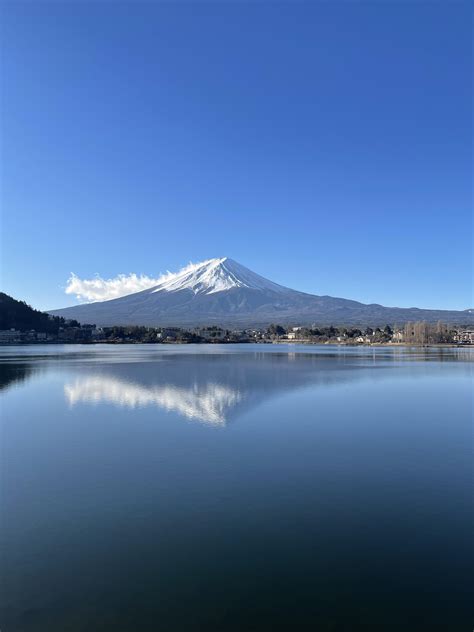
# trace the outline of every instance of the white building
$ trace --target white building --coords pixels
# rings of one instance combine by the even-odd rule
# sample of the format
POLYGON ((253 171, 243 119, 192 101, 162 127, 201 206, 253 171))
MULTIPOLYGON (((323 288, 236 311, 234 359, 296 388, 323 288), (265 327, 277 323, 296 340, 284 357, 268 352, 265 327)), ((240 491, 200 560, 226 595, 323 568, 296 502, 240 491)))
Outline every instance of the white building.
POLYGON ((458 330, 455 335, 454 338, 455 341, 461 343, 474 344, 474 330, 458 330))

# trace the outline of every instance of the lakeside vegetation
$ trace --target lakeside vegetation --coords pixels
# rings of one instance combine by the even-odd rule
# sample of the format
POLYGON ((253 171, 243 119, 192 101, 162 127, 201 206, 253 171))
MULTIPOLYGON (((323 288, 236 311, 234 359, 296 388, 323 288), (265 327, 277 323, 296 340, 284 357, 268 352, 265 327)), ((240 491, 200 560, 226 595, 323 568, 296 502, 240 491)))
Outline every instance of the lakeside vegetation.
POLYGON ((275 323, 263 328, 236 330, 213 326, 195 328, 128 326, 97 327, 93 324, 81 324, 75 320, 67 320, 34 309, 22 301, 18 301, 4 293, 0 293, 0 343, 33 343, 38 342, 62 343, 66 342, 85 343, 150 343, 155 344, 178 343, 244 343, 253 342, 264 343, 297 342, 311 344, 345 344, 349 345, 372 344, 474 344, 474 331, 440 322, 433 324, 422 321, 410 322, 400 326, 387 324, 383 327, 316 326, 283 325, 275 323))
POLYGON ((57 334, 60 328, 74 327, 78 327, 79 323, 74 320, 66 321, 63 317, 53 316, 35 309, 28 305, 26 302, 17 300, 3 292, 0 292, 0 330, 16 329, 22 332, 32 330, 49 334, 57 334))

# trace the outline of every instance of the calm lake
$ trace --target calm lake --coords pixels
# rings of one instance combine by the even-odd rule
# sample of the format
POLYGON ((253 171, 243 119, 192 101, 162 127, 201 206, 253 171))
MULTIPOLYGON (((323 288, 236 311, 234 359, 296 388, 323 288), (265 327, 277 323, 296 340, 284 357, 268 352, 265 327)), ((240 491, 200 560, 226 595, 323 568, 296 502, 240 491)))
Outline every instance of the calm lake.
POLYGON ((359 348, 287 345, 137 345, 51 346, 0 347, 1 463, 1 591, 0 628, 2 632, 295 631, 348 632, 368 630, 471 632, 470 586, 472 558, 471 465, 472 384, 474 349, 359 348))

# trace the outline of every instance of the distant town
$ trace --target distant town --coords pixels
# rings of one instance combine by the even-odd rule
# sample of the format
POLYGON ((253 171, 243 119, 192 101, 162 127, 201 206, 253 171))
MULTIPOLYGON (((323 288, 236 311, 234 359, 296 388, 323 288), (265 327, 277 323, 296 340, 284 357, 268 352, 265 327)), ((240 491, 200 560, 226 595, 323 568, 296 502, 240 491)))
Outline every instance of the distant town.
POLYGON ((310 326, 271 324, 266 328, 228 329, 214 325, 194 328, 129 326, 98 327, 94 324, 81 324, 75 320, 68 320, 41 312, 5 294, 0 292, 0 344, 76 343, 83 344, 104 343, 111 344, 134 343, 161 344, 176 343, 180 344, 245 343, 291 343, 357 345, 407 344, 412 345, 474 345, 474 327, 469 328, 450 325, 443 322, 429 323, 424 321, 410 322, 400 326, 387 324, 383 327, 321 326, 314 324, 310 326))
POLYGON ((445 344, 454 344, 469 345, 474 344, 474 329, 461 329, 451 328, 442 322, 434 325, 423 322, 407 323, 403 328, 393 328, 387 324, 383 329, 367 327, 363 329, 340 327, 311 327, 272 325, 263 329, 230 330, 215 326, 196 328, 190 330, 170 327, 160 328, 133 326, 121 327, 117 326, 98 328, 94 325, 76 325, 60 327, 57 333, 50 333, 33 330, 21 331, 16 329, 0 330, 0 344, 69 343, 91 344, 96 343, 118 344, 125 343, 167 344, 172 343, 188 344, 213 343, 286 343, 360 345, 403 344, 422 345, 445 344))

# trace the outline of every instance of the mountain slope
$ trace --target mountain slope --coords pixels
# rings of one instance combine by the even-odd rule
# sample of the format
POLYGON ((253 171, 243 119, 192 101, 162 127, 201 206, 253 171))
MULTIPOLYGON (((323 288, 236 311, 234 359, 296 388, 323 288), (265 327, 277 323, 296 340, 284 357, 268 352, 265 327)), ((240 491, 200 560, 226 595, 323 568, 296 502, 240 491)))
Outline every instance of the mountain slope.
POLYGON ((137 293, 107 301, 86 304, 50 311, 51 314, 94 323, 100 326, 119 325, 175 326, 219 325, 229 327, 265 326, 271 322, 307 324, 364 324, 377 325, 389 323, 402 323, 412 320, 425 320, 432 322, 439 320, 462 324, 474 322, 474 315, 469 311, 454 311, 393 308, 375 304, 367 305, 352 300, 307 294, 276 284, 255 273, 229 258, 209 259, 199 264, 192 264, 175 274, 166 274, 156 286, 137 293))

